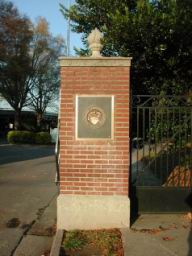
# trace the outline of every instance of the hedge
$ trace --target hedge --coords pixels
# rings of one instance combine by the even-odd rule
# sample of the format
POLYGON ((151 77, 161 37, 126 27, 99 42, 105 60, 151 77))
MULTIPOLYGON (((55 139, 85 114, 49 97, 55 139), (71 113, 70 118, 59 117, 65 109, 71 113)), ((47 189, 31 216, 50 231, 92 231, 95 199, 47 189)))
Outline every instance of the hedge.
POLYGON ((7 139, 8 143, 15 144, 50 144, 51 142, 51 137, 49 133, 47 132, 42 132, 36 133, 28 131, 9 131, 7 135, 7 139))
POLYGON ((35 138, 35 143, 38 144, 50 144, 51 142, 51 135, 47 132, 38 132, 40 133, 36 133, 35 138))

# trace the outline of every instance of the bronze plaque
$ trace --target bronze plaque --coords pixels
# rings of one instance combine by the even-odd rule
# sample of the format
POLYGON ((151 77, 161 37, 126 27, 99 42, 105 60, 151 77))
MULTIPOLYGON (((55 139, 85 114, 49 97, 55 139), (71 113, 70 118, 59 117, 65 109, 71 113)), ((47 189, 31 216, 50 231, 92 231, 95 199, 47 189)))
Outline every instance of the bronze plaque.
POLYGON ((96 95, 98 96, 77 96, 76 101, 76 138, 79 139, 112 139, 113 135, 113 96, 100 96, 96 95))

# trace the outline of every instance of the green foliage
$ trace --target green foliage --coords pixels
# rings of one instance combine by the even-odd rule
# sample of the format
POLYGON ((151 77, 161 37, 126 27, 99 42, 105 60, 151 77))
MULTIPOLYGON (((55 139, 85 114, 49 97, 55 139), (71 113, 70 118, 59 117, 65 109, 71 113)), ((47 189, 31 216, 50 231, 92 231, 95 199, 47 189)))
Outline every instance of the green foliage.
POLYGON ((185 113, 184 112, 183 114, 181 110, 180 116, 175 114, 175 117, 171 116, 172 113, 167 111, 163 114, 161 110, 157 110, 156 117, 157 118, 153 117, 150 130, 148 133, 148 139, 150 138, 151 142, 160 143, 166 142, 167 145, 171 145, 174 149, 178 148, 179 149, 187 144, 189 138, 188 137, 191 131, 190 130, 190 116, 185 113), (169 118, 168 120, 168 116, 169 114, 169 118))
POLYGON ((153 142, 159 143, 163 141, 169 140, 169 143, 174 145, 175 148, 180 148, 184 146, 187 142, 189 138, 188 137, 191 133, 191 111, 190 106, 191 102, 187 100, 190 98, 190 94, 188 98, 173 97, 166 97, 162 92, 159 97, 153 100, 152 104, 154 109, 151 114, 150 128, 148 132, 148 138, 153 142))
POLYGON ((167 94, 172 94, 177 95, 187 93, 192 86, 192 1, 188 0, 152 0, 134 0, 130 1, 124 0, 119 1, 113 0, 103 0, 99 1, 91 0, 76 0, 75 4, 68 10, 60 5, 61 10, 65 17, 70 17, 73 31, 79 33, 83 33, 83 40, 85 45, 85 49, 76 50, 79 55, 85 55, 89 54, 86 39, 91 30, 97 27, 103 32, 104 36, 103 43, 104 41, 103 56, 128 56, 133 57, 132 64, 132 82, 133 94, 158 94, 163 90, 167 94))
POLYGON ((33 144, 35 140, 35 134, 33 132, 27 131, 22 131, 21 134, 22 142, 25 143, 29 144, 33 144))
POLYGON ((72 232, 67 232, 66 235, 64 242, 64 248, 67 249, 82 249, 85 244, 86 244, 87 240, 86 236, 82 233, 84 232, 78 231, 70 231, 72 232))
POLYGON ((38 144, 50 144, 51 142, 51 135, 47 132, 38 132, 40 133, 36 133, 35 138, 35 143, 38 144))
POLYGON ((102 229, 104 230, 92 230, 86 231, 82 230, 82 231, 78 230, 66 232, 64 240, 63 246, 65 250, 73 251, 75 256, 75 250, 83 252, 83 248, 87 246, 87 245, 91 245, 94 247, 92 248, 97 248, 101 251, 102 255, 106 255, 110 256, 117 255, 120 250, 121 252, 122 246, 121 235, 120 231, 116 229, 106 230, 102 229))
POLYGON ((28 131, 9 131, 7 135, 7 139, 8 143, 15 144, 50 144, 51 142, 51 137, 49 133, 47 132, 42 132, 36 133, 28 131))
POLYGON ((7 138, 8 142, 12 144, 22 143, 23 144, 33 144, 35 141, 35 134, 33 132, 27 131, 10 131, 9 133, 8 131, 7 138))

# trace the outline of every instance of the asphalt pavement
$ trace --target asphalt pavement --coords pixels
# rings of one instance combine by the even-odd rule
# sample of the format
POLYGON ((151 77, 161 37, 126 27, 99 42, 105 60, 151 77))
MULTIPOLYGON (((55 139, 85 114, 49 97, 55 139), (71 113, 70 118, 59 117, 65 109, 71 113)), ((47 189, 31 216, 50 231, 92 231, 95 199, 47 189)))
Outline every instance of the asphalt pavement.
POLYGON ((52 146, 13 145, 1 144, 0 147, 0 256, 9 256, 13 255, 20 256, 35 256, 42 255, 45 251, 50 249, 55 228, 56 218, 56 207, 55 203, 58 192, 57 186, 55 184, 55 175, 56 169, 54 153, 54 147, 52 146))
POLYGON ((9 144, 5 143, 7 144, 0 144, 0 165, 4 164, 8 164, 17 162, 30 160, 37 159, 49 156, 53 156, 54 152, 54 146, 46 146, 26 145, 15 145, 9 144))

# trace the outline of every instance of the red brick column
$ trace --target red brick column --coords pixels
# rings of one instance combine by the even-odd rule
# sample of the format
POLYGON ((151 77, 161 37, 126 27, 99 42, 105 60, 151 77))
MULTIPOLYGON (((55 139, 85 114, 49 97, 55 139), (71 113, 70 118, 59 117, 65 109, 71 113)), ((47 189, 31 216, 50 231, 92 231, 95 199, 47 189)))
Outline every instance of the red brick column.
POLYGON ((58 199, 58 226, 66 229, 85 228, 116 227, 129 226, 129 209, 130 209, 128 196, 129 184, 129 166, 130 162, 129 145, 129 92, 130 58, 124 58, 61 58, 60 62, 61 68, 61 94, 60 117, 60 195, 58 199), (106 95, 114 97, 114 118, 113 129, 114 133, 112 139, 94 139, 78 140, 75 135, 76 119, 76 96, 89 95, 93 96, 106 95), (99 214, 104 215, 93 221, 95 223, 90 223, 84 224, 90 219, 97 217, 99 214), (105 209, 107 205, 111 209, 105 209), (114 217, 117 213, 118 217, 114 217))

